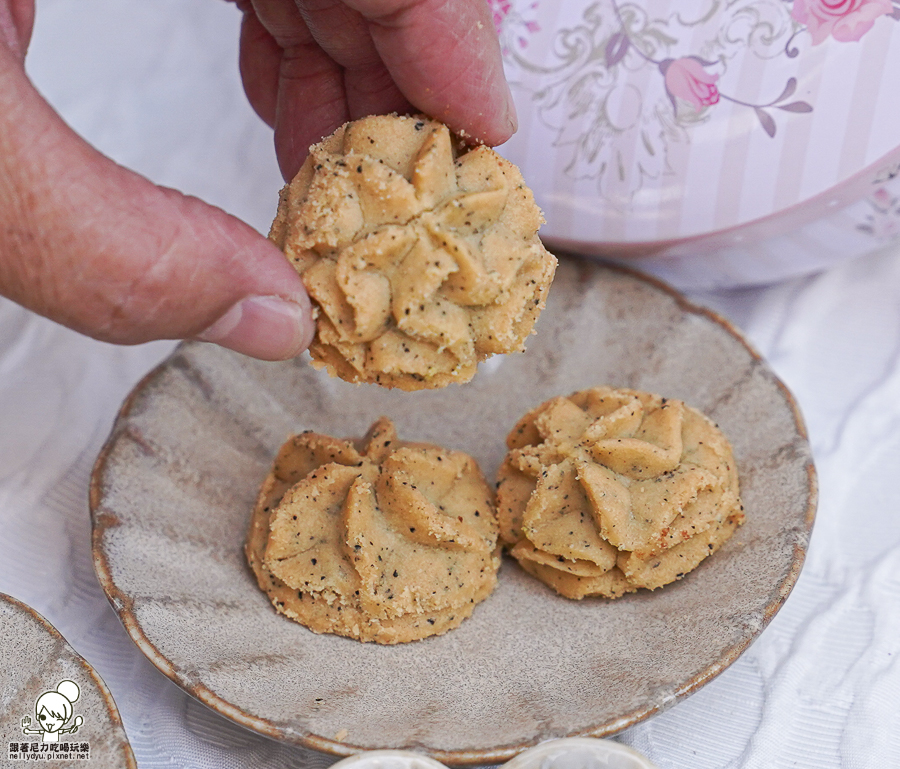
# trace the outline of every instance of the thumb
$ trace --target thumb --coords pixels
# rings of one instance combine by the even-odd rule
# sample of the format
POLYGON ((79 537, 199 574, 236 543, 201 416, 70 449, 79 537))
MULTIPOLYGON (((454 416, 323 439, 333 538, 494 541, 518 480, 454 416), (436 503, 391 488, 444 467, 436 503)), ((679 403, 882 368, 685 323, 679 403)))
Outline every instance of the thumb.
POLYGON ((300 353, 309 344, 313 331, 309 301, 299 276, 276 247, 243 222, 199 200, 153 184, 99 153, 76 135, 31 86, 19 62, 6 46, 0 44, 0 294, 75 330, 104 341, 131 345, 155 339, 201 338, 261 359, 284 359, 300 353))

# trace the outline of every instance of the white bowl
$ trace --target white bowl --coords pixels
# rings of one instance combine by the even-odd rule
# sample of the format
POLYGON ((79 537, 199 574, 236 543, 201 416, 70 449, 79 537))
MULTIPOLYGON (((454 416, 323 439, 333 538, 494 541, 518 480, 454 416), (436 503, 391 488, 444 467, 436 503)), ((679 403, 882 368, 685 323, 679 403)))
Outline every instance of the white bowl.
POLYGON ((630 748, 615 741, 592 738, 566 738, 543 743, 522 753, 504 765, 503 769, 656 769, 655 765, 642 755, 630 748))
MULTIPOLYGON (((658 769, 647 758, 629 747, 614 741, 594 738, 564 738, 548 741, 529 749, 502 765, 502 769, 658 769)), ((445 764, 413 751, 399 750, 378 750, 363 752, 344 759, 332 765, 331 769, 448 769, 445 764)))
POLYGON ((682 287, 714 287, 760 283, 815 270, 882 247, 900 234, 900 97, 890 73, 900 71, 900 27, 890 0, 861 0, 828 10, 824 0, 737 0, 727 3, 702 0, 491 0, 519 116, 520 130, 500 151, 520 167, 547 219, 541 236, 552 245, 587 254, 623 258, 682 287))
POLYGON ((350 757, 343 759, 332 765, 331 769, 447 769, 446 765, 436 760, 412 751, 402 750, 376 750, 374 751, 366 751, 350 757))

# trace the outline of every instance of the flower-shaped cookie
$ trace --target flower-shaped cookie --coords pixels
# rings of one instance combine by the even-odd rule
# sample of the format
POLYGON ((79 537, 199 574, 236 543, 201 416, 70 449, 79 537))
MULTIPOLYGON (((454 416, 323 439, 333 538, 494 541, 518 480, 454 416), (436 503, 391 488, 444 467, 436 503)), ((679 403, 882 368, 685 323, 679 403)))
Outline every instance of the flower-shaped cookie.
POLYGON ((543 218, 517 168, 487 147, 465 148, 443 124, 429 119, 391 115, 364 118, 347 124, 314 147, 295 179, 283 189, 270 236, 299 271, 317 309, 317 332, 310 349, 313 363, 350 382, 369 382, 409 390, 439 387, 472 379, 478 362, 493 354, 521 351, 542 309, 557 262, 536 237, 543 218))
POLYGON ((680 401, 632 390, 598 387, 549 400, 526 414, 507 436, 508 452, 499 471, 497 501, 501 538, 524 569, 570 599, 598 595, 614 598, 642 587, 652 589, 679 579, 717 549, 743 520, 736 469, 731 447, 716 425, 699 412, 680 401))
POLYGON ((261 490, 251 522, 245 551, 251 568, 278 611, 320 633, 332 633, 389 645, 443 633, 459 625, 494 588, 500 561, 497 526, 492 493, 475 461, 468 455, 426 444, 398 441, 392 422, 382 417, 359 442, 308 432, 296 435, 282 447, 261 490))

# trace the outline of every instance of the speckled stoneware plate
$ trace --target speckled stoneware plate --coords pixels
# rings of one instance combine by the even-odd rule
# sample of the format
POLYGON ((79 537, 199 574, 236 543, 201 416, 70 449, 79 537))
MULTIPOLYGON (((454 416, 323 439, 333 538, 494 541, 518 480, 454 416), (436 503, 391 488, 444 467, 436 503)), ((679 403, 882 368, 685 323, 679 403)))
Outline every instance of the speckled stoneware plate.
POLYGON ((105 684, 95 671, 65 640, 56 629, 30 607, 7 595, 0 593, 0 766, 33 764, 66 767, 82 765, 102 769, 136 769, 136 763, 115 704, 105 684))
POLYGON ((733 662, 770 621, 797 579, 814 516, 815 476, 801 418, 789 393, 728 323, 654 282, 628 272, 563 259, 527 353, 491 359, 470 384, 416 394, 348 384, 314 370, 304 359, 279 364, 263 363, 204 344, 186 343, 139 385, 125 403, 95 469, 92 485, 94 559, 101 583, 131 636, 155 665, 192 695, 232 720, 274 738, 342 755, 373 749, 414 749, 451 764, 496 763, 546 739, 577 735, 606 736, 666 708, 710 680, 733 662), (641 592, 616 600, 566 601, 526 575, 512 561, 503 565, 497 590, 457 629, 441 637, 390 647, 316 634, 276 614, 244 563, 242 547, 250 510, 275 452, 289 433, 307 429, 343 436, 361 435, 380 414, 394 418, 401 437, 468 451, 492 479, 503 455, 505 436, 523 411, 551 397, 602 383, 645 389, 684 400, 714 418, 734 444, 741 480, 747 522, 723 548, 684 580, 655 593, 641 592))

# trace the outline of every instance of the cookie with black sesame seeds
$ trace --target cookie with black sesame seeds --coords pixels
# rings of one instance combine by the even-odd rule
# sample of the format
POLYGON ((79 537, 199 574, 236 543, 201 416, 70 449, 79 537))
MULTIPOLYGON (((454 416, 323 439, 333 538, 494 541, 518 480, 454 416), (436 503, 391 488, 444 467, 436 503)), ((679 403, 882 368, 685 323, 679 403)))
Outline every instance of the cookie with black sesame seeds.
POLYGON ((327 632, 380 643, 400 643, 439 634, 459 625, 495 587, 500 558, 493 494, 476 462, 467 454, 423 443, 400 441, 390 420, 381 417, 359 440, 344 440, 310 432, 298 434, 283 444, 258 495, 244 552, 261 588, 268 594, 276 610, 317 632, 327 632))
POLYGON ((681 578, 722 545, 743 520, 737 471, 731 447, 721 430, 702 413, 679 400, 624 388, 596 387, 546 401, 524 414, 507 436, 508 451, 497 474, 497 510, 502 541, 524 569, 569 599, 597 595, 613 598, 641 588, 654 589, 681 578))
POLYGON ((342 379, 408 390, 438 388, 471 380, 480 361, 492 355, 523 350, 543 307, 558 262, 537 237, 543 217, 517 167, 486 146, 469 147, 438 121, 418 116, 378 115, 347 123, 314 147, 297 176, 283 190, 269 236, 300 273, 314 304, 317 332, 310 349, 313 364, 342 379))

